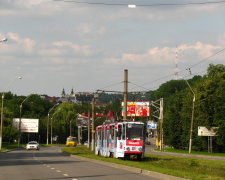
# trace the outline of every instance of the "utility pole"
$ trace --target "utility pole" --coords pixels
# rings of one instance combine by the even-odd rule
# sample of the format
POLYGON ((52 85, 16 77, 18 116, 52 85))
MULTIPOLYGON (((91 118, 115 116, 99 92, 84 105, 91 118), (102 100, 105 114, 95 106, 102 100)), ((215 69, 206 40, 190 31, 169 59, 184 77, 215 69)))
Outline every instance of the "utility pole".
POLYGON ((128 71, 126 68, 124 71, 124 108, 123 117, 123 121, 127 121, 127 100, 128 86, 128 71))
POLYGON ((88 110, 88 146, 87 146, 89 149, 90 145, 90 110, 88 110))
POLYGON ((163 142, 164 144, 163 139, 163 98, 160 98, 160 109, 159 107, 160 112, 159 116, 160 128, 160 150, 164 149, 163 148, 163 142))
POLYGON ((78 126, 78 143, 80 146, 81 142, 81 126, 78 126))
POLYGON ((19 122, 19 126, 18 130, 19 128, 18 141, 18 149, 20 145, 21 135, 21 120, 22 106, 22 102, 20 105, 20 115, 19 122))
MULTIPOLYGON (((193 98, 192 111, 192 115, 190 128, 190 132, 189 147, 189 155, 191 153, 192 147, 192 140, 193 126, 194 115, 195 101, 195 94, 193 90, 191 89, 193 94, 193 98)), ((189 87, 190 87, 190 86, 188 83, 189 87)))
POLYGON ((48 146, 49 142, 49 125, 50 117, 50 113, 55 107, 56 106, 60 105, 58 104, 60 103, 55 103, 57 104, 53 104, 55 105, 50 109, 48 113, 47 126, 46 140, 46 143, 48 146))
POLYGON ((91 143, 92 147, 91 150, 94 151, 94 143, 95 129, 93 128, 95 128, 94 124, 95 116, 95 97, 93 97, 92 102, 92 145, 91 143))
POLYGON ((192 108, 191 125, 190 123, 190 132, 189 147, 189 155, 191 153, 192 149, 192 139, 193 127, 194 115, 195 101, 195 96, 196 96, 192 88, 186 79, 182 79, 184 80, 185 80, 185 81, 190 89, 193 95, 192 108))
POLYGON ((152 115, 158 119, 159 127, 159 133, 158 144, 161 144, 156 146, 159 146, 161 151, 163 148, 163 142, 164 144, 163 139, 163 98, 161 98, 153 102, 151 102, 151 105, 155 108, 156 108, 155 112, 151 113, 153 114, 152 115), (153 113, 155 113, 158 115, 154 115, 153 113))

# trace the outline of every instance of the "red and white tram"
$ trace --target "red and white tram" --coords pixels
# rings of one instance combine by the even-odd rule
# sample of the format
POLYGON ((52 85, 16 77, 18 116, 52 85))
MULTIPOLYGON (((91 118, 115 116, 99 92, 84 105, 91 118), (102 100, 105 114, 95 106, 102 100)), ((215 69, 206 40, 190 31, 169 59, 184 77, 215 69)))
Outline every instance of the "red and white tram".
POLYGON ((144 152, 145 148, 144 143, 144 123, 140 122, 115 122, 117 123, 106 124, 98 126, 96 128, 95 154, 100 155, 106 157, 124 158, 128 158, 132 155, 135 156, 139 159, 143 158, 144 156, 144 152))

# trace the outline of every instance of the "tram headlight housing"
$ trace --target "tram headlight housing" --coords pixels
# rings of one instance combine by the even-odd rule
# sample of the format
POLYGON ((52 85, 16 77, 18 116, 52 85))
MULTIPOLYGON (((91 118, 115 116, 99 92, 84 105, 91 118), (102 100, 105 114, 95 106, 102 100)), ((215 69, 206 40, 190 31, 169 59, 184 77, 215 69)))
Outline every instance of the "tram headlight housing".
POLYGON ((130 151, 130 147, 127 147, 126 150, 129 151, 130 151))
POLYGON ((142 152, 142 148, 141 147, 137 149, 140 150, 138 151, 142 152))

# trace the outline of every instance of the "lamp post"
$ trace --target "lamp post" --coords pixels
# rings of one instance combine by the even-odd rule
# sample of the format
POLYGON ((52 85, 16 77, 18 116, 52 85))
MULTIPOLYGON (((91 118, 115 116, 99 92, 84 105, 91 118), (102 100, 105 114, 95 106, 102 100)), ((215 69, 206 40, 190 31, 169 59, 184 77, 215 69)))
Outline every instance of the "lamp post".
POLYGON ((1 39, 0 42, 6 42, 7 41, 7 37, 6 39, 5 37, 1 39))
POLYGON ((192 147, 192 138, 193 126, 194 114, 194 110, 195 104, 194 106, 195 102, 195 94, 193 90, 187 80, 185 80, 185 81, 190 89, 193 95, 193 99, 192 110, 192 115, 191 119, 190 132, 189 147, 189 155, 191 153, 192 147))
POLYGON ((21 134, 21 123, 22 111, 22 107, 23 103, 33 94, 31 94, 25 98, 20 105, 20 115, 19 122, 19 126, 18 130, 19 128, 18 142, 18 148, 20 146, 21 134))
MULTIPOLYGON (((0 131, 0 151, 2 148, 2 141, 3 127, 3 114, 4 102, 4 98, 5 92, 3 92, 2 95, 1 112, 1 116, 0 131)), ((18 76, 20 77, 18 77, 9 83, 8 87, 5 89, 8 89, 13 82, 17 79, 22 79, 22 77, 18 76)))
POLYGON ((186 79, 185 79, 181 77, 181 79, 183 79, 186 83, 190 89, 193 95, 192 111, 191 122, 190 126, 190 130, 189 145, 189 155, 191 153, 192 149, 192 136, 193 128, 194 114, 195 102, 195 98, 196 96, 192 88, 186 79))
MULTIPOLYGON (((49 139, 48 136, 49 135, 49 118, 50 118, 50 113, 54 109, 55 106, 59 105, 59 103, 57 103, 49 110, 49 112, 48 112, 48 119, 47 119, 47 138, 46 138, 46 144, 48 145, 49 144, 49 140, 48 139, 49 139)), ((51 126, 51 132, 52 132, 52 126, 51 126)), ((52 139, 52 136, 51 136, 51 139, 52 139)), ((52 125, 52 124, 51 124, 52 125)))

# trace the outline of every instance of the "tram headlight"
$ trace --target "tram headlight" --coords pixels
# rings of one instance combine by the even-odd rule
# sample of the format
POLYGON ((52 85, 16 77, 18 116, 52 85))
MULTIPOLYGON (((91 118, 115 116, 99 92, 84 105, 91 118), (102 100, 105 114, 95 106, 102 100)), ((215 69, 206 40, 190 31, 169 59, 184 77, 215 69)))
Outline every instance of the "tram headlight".
POLYGON ((128 147, 125 149, 128 151, 130 151, 130 148, 128 147))
POLYGON ((137 149, 141 152, 142 152, 142 148, 137 149))

